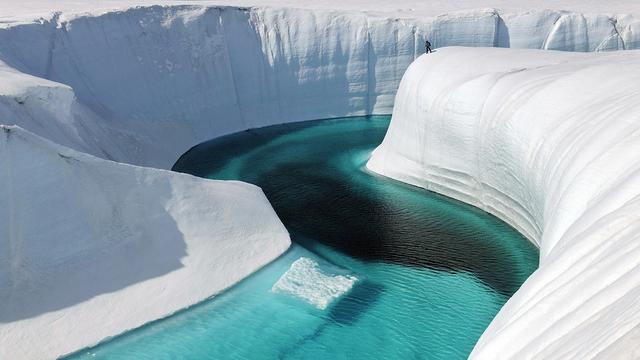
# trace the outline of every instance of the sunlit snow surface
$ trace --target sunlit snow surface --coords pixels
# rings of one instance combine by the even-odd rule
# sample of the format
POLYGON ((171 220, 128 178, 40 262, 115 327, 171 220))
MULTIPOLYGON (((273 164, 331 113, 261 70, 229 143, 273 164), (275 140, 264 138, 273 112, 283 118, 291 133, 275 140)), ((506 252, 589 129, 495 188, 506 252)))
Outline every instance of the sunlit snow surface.
POLYGON ((640 220, 640 161, 640 51, 591 54, 524 50, 448 48, 417 59, 406 72, 399 89, 390 128, 382 144, 376 149, 367 167, 376 172, 460 199, 498 215, 540 245, 540 267, 502 309, 474 350, 473 357, 487 359, 503 358, 586 359, 597 357, 617 359, 640 359, 640 220))
MULTIPOLYGON (((423 41, 428 37, 436 47, 464 46, 528 48, 579 51, 602 51, 640 48, 639 2, 630 0, 600 1, 470 1, 408 0, 380 3, 373 1, 320 1, 268 0, 264 1, 230 0, 223 3, 249 7, 212 7, 213 2, 160 1, 168 6, 135 7, 156 4, 154 0, 72 1, 25 0, 0 2, 0 124, 15 125, 58 144, 106 159, 133 164, 168 168, 180 154, 201 141, 244 129, 301 120, 391 112, 401 75, 423 50, 423 41)), ((582 66, 581 77, 598 80, 586 86, 570 87, 551 96, 572 95, 561 104, 585 104, 574 100, 595 90, 606 103, 595 107, 581 105, 559 116, 588 119, 595 112, 605 119, 618 110, 633 115, 634 80, 620 69, 616 60, 593 58, 603 62, 594 69, 582 66), (613 77, 623 82, 609 87, 613 77)), ((621 349, 629 351, 628 343, 639 343, 640 330, 635 319, 633 306, 615 306, 631 313, 602 316, 604 325, 573 342, 555 342, 554 349, 621 349)), ((37 359, 59 354, 48 346, 64 351, 76 344, 94 344, 97 334, 77 329, 79 336, 57 327, 68 341, 60 343, 58 335, 42 329, 48 336, 11 322, 0 325, 4 329, 15 327, 26 332, 5 331, 26 344, 39 343, 29 349, 37 359)), ((452 76, 464 68, 486 63, 478 53, 468 53, 461 63, 430 74, 422 83, 432 86, 437 75, 452 76)), ((547 346, 548 342, 534 340, 532 349, 523 342, 530 334, 525 328, 522 333, 505 337, 500 346, 521 346, 524 352, 547 346)), ((453 99, 464 98, 487 89, 482 81, 494 79, 483 75, 458 89, 465 90, 453 99)), ((534 215, 559 224, 559 230, 571 222, 558 214, 566 209, 549 205, 554 210, 534 215)), ((538 104, 526 109, 532 123, 552 112, 559 102, 549 100, 551 111, 542 113, 538 104)), ((450 186, 468 186, 474 179, 445 174, 450 186)), ((526 221, 513 224, 531 237, 542 230, 526 221)), ((129 329, 121 323, 110 322, 111 330, 101 329, 103 338, 129 329)), ((581 231, 602 214, 590 212, 572 231, 581 231)), ((447 127, 433 123, 429 133, 448 138, 447 127)), ((500 140, 490 157, 513 150, 500 140)), ((536 174, 527 179, 519 178, 526 188, 528 181, 538 183, 549 174, 536 174)), ((448 104, 473 117, 478 113, 466 110, 464 101, 448 104)), ((505 94, 527 98, 531 88, 505 94)), ((6 264, 21 265, 21 257, 11 254, 6 264)), ((508 68, 506 80, 527 69, 508 68)), ((50 208, 72 208, 63 198, 50 208)), ((626 258, 626 262, 612 260, 616 265, 630 267, 637 265, 626 258)), ((7 286, 3 296, 23 297, 7 286)), ((633 187, 636 182, 621 180, 620 187, 633 187)), ((608 299, 597 298, 594 313, 608 299)), ((556 179, 566 179, 560 172, 550 168, 556 179)), ((162 304, 163 314, 178 308, 162 304)), ((633 157, 638 151, 625 149, 623 155, 633 157)), ((556 322, 572 327, 564 316, 556 322)), ((36 318, 52 327, 60 323, 36 318)), ((594 170, 593 180, 607 172, 594 170)), ((532 59, 543 55, 537 51, 526 56, 532 59)), ((123 317, 135 314, 121 307, 123 317)), ((67 316, 55 319, 77 324, 67 316)), ((519 206, 506 198, 504 206, 519 206)), ((527 83, 532 89, 545 81, 527 83)), ((504 112, 511 115, 522 103, 504 112)), ((98 232, 98 238, 109 233, 108 229, 98 232)), ((600 134, 602 129, 583 126, 600 134)), ((57 239, 76 235, 71 231, 57 239)), ((603 266, 584 266, 595 271, 603 266)), ((444 156, 453 161, 448 148, 444 156)), ((552 339, 554 332, 541 332, 552 339)), ((12 245, 11 249, 20 251, 23 247, 12 245)), ((462 200, 474 202, 474 198, 467 196, 462 200)), ((523 202, 536 202, 531 196, 523 202)), ((6 174, 12 170, 2 164, 6 174)), ((41 223, 57 219, 54 215, 41 223)), ((558 234, 547 233, 552 240, 558 234)), ((392 254, 386 260, 397 261, 392 254)), ((414 154, 424 154, 419 147, 414 154)), ((95 208, 80 213, 91 214, 95 208)))
POLYGON ((153 0, 56 1, 28 0, 0 4, 0 123, 18 126, 63 145, 104 158, 139 165, 167 168, 191 146, 211 138, 251 128, 297 121, 344 116, 391 113, 399 81, 410 63, 423 52, 426 38, 436 47, 457 46, 529 48, 575 51, 602 51, 640 48, 640 22, 637 17, 638 2, 616 0, 616 5, 600 2, 591 6, 583 1, 559 4, 549 0, 547 8, 534 1, 465 1, 464 12, 457 1, 403 1, 405 9, 394 1, 379 5, 374 1, 360 9, 349 1, 257 1, 253 8, 210 6, 212 1, 196 2, 204 6, 188 5, 135 7, 135 3, 149 5, 153 0), (34 12, 60 10, 64 13, 33 21, 34 12), (103 12, 114 7, 122 11, 103 12))
POLYGON ((96 343, 108 337, 169 315, 180 309, 196 304, 230 287, 285 252, 290 244, 289 235, 261 190, 247 183, 226 181, 209 181, 184 174, 111 162, 55 144, 18 127, 0 127, 0 359, 44 359, 57 357, 96 343))
POLYGON ((309 122, 252 130, 202 144, 183 156, 174 168, 203 176, 226 179, 239 178, 260 184, 297 244, 286 255, 221 296, 169 319, 152 324, 93 349, 82 351, 77 358, 92 354, 101 359, 135 358, 140 359, 200 358, 249 359, 404 359, 408 358, 463 359, 468 355, 478 338, 500 307, 537 266, 537 252, 534 246, 505 224, 479 210, 425 191, 367 173, 364 165, 371 151, 383 139, 389 117, 372 117, 309 122), (323 311, 307 300, 325 292, 326 288, 341 289, 323 311), (271 291, 283 279, 296 283, 288 293, 271 291), (346 291, 347 277, 359 279, 346 291))

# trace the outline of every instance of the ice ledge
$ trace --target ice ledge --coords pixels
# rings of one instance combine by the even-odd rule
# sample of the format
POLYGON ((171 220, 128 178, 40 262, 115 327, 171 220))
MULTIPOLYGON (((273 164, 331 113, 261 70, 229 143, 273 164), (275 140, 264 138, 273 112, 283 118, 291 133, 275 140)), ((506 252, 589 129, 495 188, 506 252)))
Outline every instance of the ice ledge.
POLYGON ((204 300, 233 285, 280 255, 290 244, 289 235, 259 187, 241 182, 205 180, 184 174, 117 163, 96 158, 52 143, 15 126, 0 126, 0 310, 0 359, 53 359, 142 325, 204 300))
POLYGON ((640 52, 589 54, 496 49, 448 48, 419 58, 409 67, 401 82, 391 124, 383 143, 373 154, 367 166, 373 171, 466 201, 495 214, 519 229, 541 248, 540 267, 502 309, 475 347, 472 358, 483 359, 507 358, 582 359, 603 356, 610 358, 637 358, 640 354, 640 247, 640 127, 640 93, 637 88, 640 78, 640 52))
MULTIPOLYGON (((574 11, 531 9, 531 2, 509 2, 509 10, 495 10, 500 1, 437 2, 403 2, 405 9, 395 2, 380 12, 372 11, 385 5, 374 1, 360 9, 351 2, 311 2, 321 8, 285 1, 266 1, 250 7, 219 6, 238 2, 203 2, 159 1, 170 6, 134 7, 154 3, 150 1, 122 0, 95 2, 25 0, 18 5, 0 4, 0 36, 0 79, 11 77, 29 84, 47 87, 49 93, 65 98, 65 107, 33 101, 22 107, 12 99, 0 99, 0 119, 71 148, 116 161, 168 169, 179 156, 195 144, 222 135, 251 128, 296 121, 358 115, 390 113, 401 76, 412 61, 424 51, 424 39, 429 39, 435 47, 464 46, 530 48, 581 51, 632 49, 640 47, 640 5, 626 1, 605 6, 583 6, 581 1, 565 5, 574 11), (62 12, 33 23, 30 10, 48 9, 62 12)), ((0 96, 14 92, 15 82, 0 84, 0 96)))
POLYGON ((209 6, 219 6, 275 8, 296 8, 314 11, 333 10, 373 14, 378 16, 426 18, 459 11, 467 11, 480 8, 497 8, 503 13, 510 14, 537 11, 544 9, 566 10, 588 14, 617 14, 640 13, 640 3, 630 0, 589 1, 573 0, 566 0, 559 4, 557 0, 539 0, 534 2, 527 0, 478 0, 432 1, 400 0, 390 2, 359 0, 342 1, 338 0, 312 1, 270 0, 106 0, 98 2, 80 2, 76 0, 23 0, 18 3, 6 1, 0 3, 0 25, 29 22, 39 18, 48 18, 52 13, 61 12, 69 18, 85 15, 94 16, 135 7, 155 5, 172 6, 186 5, 209 6))

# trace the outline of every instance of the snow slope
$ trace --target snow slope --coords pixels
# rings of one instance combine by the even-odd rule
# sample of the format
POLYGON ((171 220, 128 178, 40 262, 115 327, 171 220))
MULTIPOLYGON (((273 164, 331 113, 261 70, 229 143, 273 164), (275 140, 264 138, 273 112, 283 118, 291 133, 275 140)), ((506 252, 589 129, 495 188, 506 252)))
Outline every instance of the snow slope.
POLYGON ((199 302, 229 287, 280 255, 290 244, 289 235, 259 187, 239 182, 205 180, 188 175, 106 161, 52 143, 17 127, 0 126, 0 254, 0 359, 48 359, 72 352, 199 302))
POLYGON ((498 49, 449 48, 418 58, 407 70, 399 89, 390 128, 382 144, 375 151, 367 166, 375 172, 465 201, 495 214, 517 228, 540 246, 540 267, 501 310, 475 347, 472 358, 481 359, 511 358, 582 359, 597 357, 622 359, 640 357, 640 218, 640 87, 640 51, 588 54, 498 49))
POLYGON ((351 3, 320 2, 287 9, 292 3, 284 1, 256 2, 262 6, 249 8, 212 6, 213 2, 196 2, 203 5, 132 7, 149 1, 104 1, 95 6, 73 1, 47 2, 28 0, 20 5, 4 4, 8 12, 0 16, 5 25, 0 31, 0 59, 4 73, 16 72, 47 80, 49 94, 66 98, 64 113, 53 115, 8 101, 0 104, 0 123, 14 124, 59 143, 100 157, 133 164, 167 168, 191 146, 214 137, 249 128, 301 120, 391 112, 397 87, 406 68, 423 50, 424 39, 428 37, 436 47, 455 45, 556 49, 578 51, 629 49, 640 47, 640 22, 633 14, 640 13, 636 2, 615 1, 608 12, 593 13, 605 9, 603 5, 575 5, 582 10, 596 9, 585 14, 536 8, 521 2, 522 11, 514 3, 486 1, 475 6, 499 5, 511 10, 484 9, 452 11, 471 6, 471 2, 404 2, 397 7, 368 5, 358 12, 351 3), (30 8, 49 13, 57 8, 67 11, 33 22, 30 8))
MULTIPOLYGON (((18 2, 5 0, 0 1, 0 124, 21 126, 3 128, 0 202, 13 204, 0 210, 1 245, 9 249, 0 253, 0 302, 9 304, 1 310, 0 339, 11 346, 0 349, 0 357, 18 351, 35 358, 71 351, 165 315, 220 291, 276 256, 287 247, 288 237, 258 190, 238 184, 208 182, 174 174, 98 160, 45 141, 37 136, 90 155, 132 164, 168 168, 185 150, 204 140, 249 128, 308 119, 391 112, 398 84, 407 67, 423 52, 423 40, 428 37, 436 47, 456 45, 595 51, 640 48, 640 4, 635 1, 570 1, 561 10, 553 0, 535 2, 492 0, 370 2, 269 0, 174 1, 152 0, 55 1, 27 0, 18 2), (247 224, 246 209, 262 212, 253 218, 265 218, 265 224, 247 224), (216 244, 243 261, 227 265, 216 244), (227 267, 214 274, 227 274, 229 278, 211 280, 209 266, 227 267), (128 299, 145 299, 133 308, 118 306, 128 299), (256 236, 261 252, 242 254, 256 249, 245 244, 256 236), (137 264, 130 259, 146 254, 159 254, 137 264), (275 228, 276 236, 264 238, 258 235, 275 228), (42 347, 28 347, 36 335, 42 347), (158 248, 162 244, 173 247, 171 254, 158 248), (196 291, 181 282, 188 276, 196 291), (42 291, 51 291, 55 297, 42 297, 42 291), (244 226, 251 234, 234 233, 244 226), (154 230, 168 230, 150 237, 154 230), (54 343, 64 335, 65 344, 54 343), (222 225, 239 226, 232 231, 222 225), (236 236, 244 241, 229 243, 236 236)), ((529 212, 523 208, 515 224, 533 239, 542 237, 542 215, 529 212)))

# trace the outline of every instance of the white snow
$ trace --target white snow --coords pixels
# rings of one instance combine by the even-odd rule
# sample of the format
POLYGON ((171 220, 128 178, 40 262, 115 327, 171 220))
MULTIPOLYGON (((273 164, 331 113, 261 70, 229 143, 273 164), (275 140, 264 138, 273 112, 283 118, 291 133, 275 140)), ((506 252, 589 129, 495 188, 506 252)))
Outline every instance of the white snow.
POLYGON ((500 311, 475 347, 472 359, 514 358, 583 359, 598 357, 619 359, 640 357, 640 222, 640 90, 640 51, 589 54, 499 49, 448 48, 419 58, 409 67, 400 85, 390 127, 382 145, 375 150, 367 166, 375 172, 465 201, 493 213, 513 225, 540 247, 540 267, 500 311))
POLYGON ((94 1, 64 0, 24 0, 20 1, 2 0, 0 4, 0 24, 11 24, 29 21, 38 18, 48 18, 52 12, 62 12, 65 17, 73 17, 86 14, 97 15, 108 12, 127 9, 133 7, 159 5, 167 6, 182 5, 250 7, 293 8, 315 10, 338 10, 342 12, 352 12, 365 13, 380 16, 424 18, 437 16, 447 13, 485 8, 494 8, 506 13, 521 13, 546 9, 551 9, 589 14, 615 14, 640 13, 640 2, 629 0, 535 0, 413 0, 378 1, 364 0, 351 0, 347 1, 333 0, 310 1, 290 0, 98 0, 94 1))
POLYGON ((570 2, 561 7, 554 2, 461 1, 393 2, 299 2, 288 1, 158 2, 162 4, 198 4, 133 8, 156 2, 119 0, 95 2, 25 0, 18 3, 0 2, 0 23, 0 59, 10 71, 48 80, 48 93, 65 98, 64 109, 49 111, 33 101, 20 108, 15 101, 0 103, 0 123, 15 124, 63 145, 104 158, 140 165, 167 168, 192 145, 220 135, 255 127, 301 120, 391 112, 397 87, 407 66, 424 51, 423 44, 426 37, 437 47, 456 45, 540 48, 585 51, 628 49, 640 47, 640 4, 630 1, 607 2, 607 6, 593 2, 570 2), (216 6, 212 4, 258 5, 245 8, 216 6), (33 22, 36 12, 45 18, 33 22), (64 10, 62 14, 50 15, 54 10, 64 10), (561 11, 575 6, 576 12, 561 11), (545 4, 556 10, 543 10, 545 4))
POLYGON ((301 299, 321 310, 323 310, 335 300, 339 298, 351 289, 358 279, 352 275, 334 275, 326 274, 320 267, 318 262, 310 258, 302 257, 293 263, 289 269, 284 273, 272 287, 272 291, 276 293, 284 293, 301 299))
MULTIPOLYGON (((640 48, 640 1, 580 1, 434 0, 364 1, 226 0, 216 1, 114 0, 89 1, 1 0, 0 5, 0 123, 22 128, 4 127, 0 168, 0 247, 0 316, 0 358, 47 358, 78 349, 170 313, 221 291, 278 255, 288 244, 286 233, 258 189, 237 183, 211 182, 177 174, 104 161, 58 146, 125 163, 167 168, 191 146, 214 137, 250 128, 301 120, 391 112, 397 88, 407 67, 422 53, 426 37, 437 47, 456 45, 595 51, 640 48)), ((482 184, 484 207, 497 213, 513 208, 505 218, 536 242, 543 243, 543 267, 557 249, 573 244, 563 230, 582 231, 570 215, 591 205, 569 199, 582 194, 563 190, 577 170, 559 166, 531 178, 507 178, 521 187, 506 190, 491 182, 482 184)), ((457 67, 509 69, 518 76, 532 73, 495 60, 493 53, 485 62, 482 51, 440 49, 430 60, 447 58, 451 65, 441 64, 441 73, 431 73, 425 82, 446 81, 458 94, 433 100, 469 119, 468 126, 453 130, 445 123, 432 124, 428 134, 438 133, 442 148, 455 152, 474 148, 474 120, 481 105, 472 101, 496 79, 489 74, 464 85, 468 78, 457 67), (470 51, 466 56, 445 56, 452 51, 470 51), (445 139, 457 139, 456 147, 445 139)), ((554 104, 564 96, 580 98, 594 90, 610 102, 587 111, 560 107, 522 110, 531 121, 563 109, 565 118, 587 119, 614 111, 609 108, 634 96, 632 67, 596 65, 595 73, 577 72, 572 76, 607 80, 602 87, 569 89, 547 99, 554 104), (606 85, 619 80, 620 89, 606 85)), ((584 56, 569 54, 515 52, 517 60, 551 70, 508 97, 555 84, 549 80, 566 68, 549 64, 576 61, 586 67, 589 61, 630 61, 638 54, 584 56)), ((457 182, 457 196, 472 203, 476 197, 464 190, 477 185, 465 159, 446 156, 452 170, 429 168, 429 173, 409 160, 424 148, 405 145, 414 154, 395 176, 424 184, 426 174, 457 182)), ((558 324, 547 334, 533 331, 531 336, 515 324, 504 338, 493 335, 501 322, 510 323, 512 309, 520 309, 546 281, 534 279, 525 295, 516 295, 487 333, 478 352, 542 337, 561 338, 558 324)), ((636 307, 623 305, 617 307, 632 312, 607 312, 594 321, 610 333, 601 341, 585 335, 588 348, 627 349, 636 342, 627 326, 614 321, 626 315, 635 326, 636 307)), ((500 140, 490 147, 497 154, 504 154, 518 147, 500 140)), ((425 130, 395 121, 391 133, 425 130)), ((508 165, 527 172, 517 151, 508 165)), ((453 195, 454 182, 437 189, 453 195)), ((612 178, 597 172, 591 177, 601 182, 612 178)), ((585 229, 597 222, 579 219, 585 229)), ((619 183, 621 190, 633 187, 633 182, 619 183)), ((589 195, 590 184, 576 183, 589 195)), ((581 237, 600 237, 595 230, 581 237)), ((557 153, 558 158, 578 155, 557 153)), ((577 69, 566 64, 567 73, 577 69)))
POLYGON ((259 187, 240 182, 206 180, 183 174, 116 163, 96 158, 52 143, 17 127, 1 126, 0 134, 0 304, 0 359, 51 359, 94 344, 106 338, 147 323, 199 302, 226 289, 283 253, 291 243, 288 234, 259 187))

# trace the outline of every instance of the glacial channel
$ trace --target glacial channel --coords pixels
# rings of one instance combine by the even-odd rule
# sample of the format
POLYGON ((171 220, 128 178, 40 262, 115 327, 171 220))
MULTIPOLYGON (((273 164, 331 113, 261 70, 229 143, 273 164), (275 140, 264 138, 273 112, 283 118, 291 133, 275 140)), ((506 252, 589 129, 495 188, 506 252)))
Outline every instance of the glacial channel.
MULTIPOLYGON (((537 266, 538 251, 533 244, 495 217, 468 205, 367 172, 364 166, 373 148, 381 142, 389 123, 389 116, 372 116, 279 125, 241 132, 198 145, 181 157, 173 169, 208 178, 247 181, 261 186, 296 243, 285 255, 230 290, 210 301, 116 338, 98 347, 82 351, 72 358, 117 358, 127 356, 141 359, 184 358, 252 358, 323 359, 334 359, 337 354, 349 354, 349 358, 409 358, 462 359, 468 356, 477 340, 501 307, 537 266), (322 310, 292 294, 273 292, 272 285, 300 258, 315 261, 323 273, 358 278, 352 288, 322 310)), ((300 282, 314 269, 301 268, 300 282)), ((306 285, 306 298, 313 298, 314 289, 306 285)))

